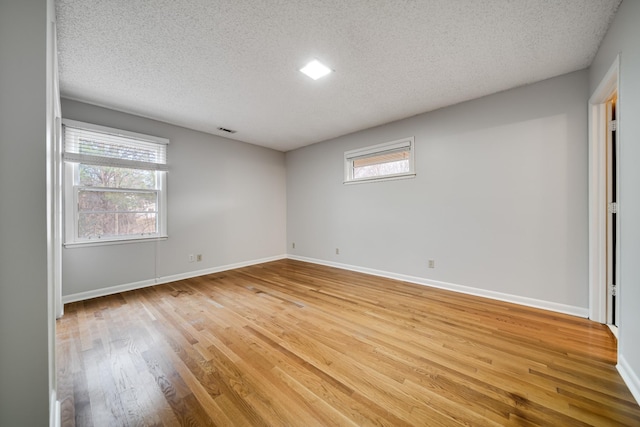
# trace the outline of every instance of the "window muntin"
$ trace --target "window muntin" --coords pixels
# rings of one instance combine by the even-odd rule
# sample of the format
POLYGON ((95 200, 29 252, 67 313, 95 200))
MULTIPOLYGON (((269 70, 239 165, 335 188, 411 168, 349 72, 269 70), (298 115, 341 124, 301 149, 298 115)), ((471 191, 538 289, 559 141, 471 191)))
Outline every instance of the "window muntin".
POLYGON ((414 167, 414 137, 399 140, 345 152, 345 183, 378 180, 394 179, 415 176, 414 167))
POLYGON ((73 121, 64 121, 65 141, 65 245, 73 244, 166 237, 166 154, 167 140, 73 121))

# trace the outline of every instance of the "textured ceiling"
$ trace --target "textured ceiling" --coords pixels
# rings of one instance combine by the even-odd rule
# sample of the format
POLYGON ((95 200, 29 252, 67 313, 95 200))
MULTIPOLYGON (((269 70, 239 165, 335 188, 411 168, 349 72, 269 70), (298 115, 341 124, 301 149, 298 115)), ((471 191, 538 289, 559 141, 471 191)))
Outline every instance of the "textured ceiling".
POLYGON ((57 0, 60 78, 62 96, 284 151, 493 93, 588 67, 589 66, 621 0, 221 0, 57 0), (315 82, 297 70, 315 57, 336 71, 315 82), (220 132, 218 126, 238 131, 234 135, 220 132))

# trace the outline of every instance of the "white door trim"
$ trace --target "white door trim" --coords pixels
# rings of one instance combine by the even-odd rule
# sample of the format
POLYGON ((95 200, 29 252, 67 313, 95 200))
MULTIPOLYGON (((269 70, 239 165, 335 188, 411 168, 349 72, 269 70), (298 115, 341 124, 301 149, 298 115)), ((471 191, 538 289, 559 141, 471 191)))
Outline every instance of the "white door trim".
MULTIPOLYGON (((620 55, 615 60, 589 100, 589 318, 600 323, 607 323, 607 206, 607 154, 606 150, 607 132, 607 116, 606 103, 614 93, 618 93, 620 55)), ((619 231, 619 216, 617 214, 619 231)))

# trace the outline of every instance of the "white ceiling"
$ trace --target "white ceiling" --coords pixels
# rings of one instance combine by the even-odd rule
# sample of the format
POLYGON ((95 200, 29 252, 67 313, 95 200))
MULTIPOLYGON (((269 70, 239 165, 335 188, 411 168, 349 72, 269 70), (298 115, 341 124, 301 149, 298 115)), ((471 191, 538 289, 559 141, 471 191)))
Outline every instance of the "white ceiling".
POLYGON ((587 67, 589 66, 621 0, 200 0, 56 0, 57 8, 61 92, 63 96, 243 141, 284 151, 587 67), (297 70, 315 57, 336 71, 315 82, 297 70), (218 130, 218 126, 238 131, 231 135, 218 130))

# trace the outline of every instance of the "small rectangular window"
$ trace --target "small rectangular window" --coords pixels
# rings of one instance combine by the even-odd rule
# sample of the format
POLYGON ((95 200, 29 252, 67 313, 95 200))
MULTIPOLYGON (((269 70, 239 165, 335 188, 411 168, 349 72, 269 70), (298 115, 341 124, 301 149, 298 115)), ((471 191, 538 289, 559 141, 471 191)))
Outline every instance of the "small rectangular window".
POLYGON ((133 240, 166 237, 166 155, 168 140, 70 120, 63 120, 65 173, 64 180, 65 212, 65 245, 133 240))
POLYGON ((345 173, 345 183, 404 178, 415 176, 414 163, 414 137, 409 137, 404 139, 348 151, 344 153, 345 173))

